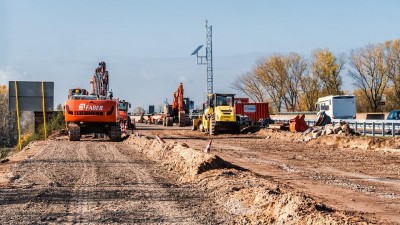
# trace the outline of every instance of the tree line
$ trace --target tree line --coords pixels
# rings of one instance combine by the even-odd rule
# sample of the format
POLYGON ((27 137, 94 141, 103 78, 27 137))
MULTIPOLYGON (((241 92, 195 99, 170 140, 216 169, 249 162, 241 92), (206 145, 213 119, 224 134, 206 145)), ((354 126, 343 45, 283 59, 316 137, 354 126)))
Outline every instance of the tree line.
MULTIPOLYGON (((17 145, 18 141, 18 134, 17 113, 14 111, 10 111, 8 107, 8 90, 7 86, 0 84, 0 148, 9 147, 13 147, 17 145)), ((38 133, 34 133, 35 128, 35 124, 34 112, 24 111, 20 111, 20 118, 21 138, 22 146, 29 144, 29 142, 36 140, 44 140, 44 128, 43 124, 38 126, 38 133)), ((51 119, 47 120, 47 133, 50 134, 51 132, 65 128, 65 124, 62 105, 60 104, 56 106, 56 111, 52 113, 51 119)))
POLYGON ((298 53, 276 54, 258 60, 253 69, 238 76, 231 85, 232 88, 244 94, 255 102, 269 102, 272 112, 293 111, 314 111, 316 103, 319 97, 331 95, 352 94, 357 96, 357 112, 377 112, 382 110, 380 103, 386 96, 385 111, 389 111, 398 108, 400 104, 400 38, 376 44, 370 44, 358 49, 351 50, 349 57, 334 54, 328 49, 318 49, 313 51, 310 58, 306 58, 298 53), (355 88, 352 93, 343 89, 343 76, 349 77, 352 81, 355 88))
POLYGON ((17 142, 18 141, 17 130, 18 129, 17 124, 17 120, 16 113, 14 112, 9 111, 8 106, 8 90, 6 86, 4 85, 0 85, 0 148, 3 147, 10 147, 14 146, 17 142))

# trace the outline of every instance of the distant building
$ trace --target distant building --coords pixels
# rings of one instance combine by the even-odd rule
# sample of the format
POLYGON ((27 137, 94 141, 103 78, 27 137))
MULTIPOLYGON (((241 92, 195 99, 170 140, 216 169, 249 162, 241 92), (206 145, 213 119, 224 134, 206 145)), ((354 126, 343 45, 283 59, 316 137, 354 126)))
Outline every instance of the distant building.
POLYGON ((149 109, 148 112, 149 114, 153 114, 155 111, 155 106, 153 105, 149 105, 149 109))

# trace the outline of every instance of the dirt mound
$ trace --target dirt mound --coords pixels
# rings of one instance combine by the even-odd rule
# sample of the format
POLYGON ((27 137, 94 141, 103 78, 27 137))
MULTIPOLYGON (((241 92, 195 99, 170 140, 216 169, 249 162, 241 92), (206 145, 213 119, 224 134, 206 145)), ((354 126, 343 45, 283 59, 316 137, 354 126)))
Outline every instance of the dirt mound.
POLYGON ((284 140, 289 141, 300 142, 300 141, 302 137, 302 133, 292 133, 288 131, 271 129, 261 129, 260 131, 255 134, 261 136, 266 136, 267 139, 274 138, 272 139, 284 140))
POLYGON ((126 144, 138 146, 140 151, 159 162, 167 166, 170 170, 181 174, 181 182, 191 183, 207 193, 212 202, 209 206, 216 209, 225 211, 232 216, 236 224, 367 224, 369 221, 356 213, 337 211, 322 204, 316 201, 311 197, 296 191, 289 187, 272 180, 247 171, 239 170, 234 168, 235 166, 212 154, 207 154, 190 148, 185 144, 174 142, 161 143, 155 139, 151 139, 147 137, 131 137, 124 141, 126 144))
POLYGON ((151 139, 147 137, 137 137, 131 136, 124 142, 130 144, 137 145, 141 152, 160 162, 165 165, 171 170, 173 170, 181 174, 181 181, 190 181, 194 179, 196 174, 200 174, 209 170, 227 168, 233 168, 240 169, 240 168, 229 163, 217 156, 212 154, 207 154, 190 148, 186 145, 175 142, 160 143, 157 139, 151 139))
POLYGON ((8 184, 15 176, 12 174, 10 174, 11 168, 15 163, 18 163, 27 159, 33 156, 43 149, 39 146, 44 146, 46 142, 38 141, 32 141, 20 151, 16 151, 14 150, 8 155, 7 159, 8 160, 3 163, 0 164, 0 186, 8 184))
MULTIPOLYGON (((307 141, 307 145, 323 144, 330 146, 334 146, 338 148, 362 149, 369 150, 375 150, 396 151, 400 151, 400 139, 391 137, 380 137, 358 136, 348 136, 340 135, 334 134, 336 135, 326 135, 320 136, 316 139, 310 139, 307 141)), ((266 136, 269 140, 270 138, 289 141, 300 143, 298 142, 304 142, 305 136, 301 133, 293 133, 285 131, 276 130, 268 129, 263 129, 256 133, 257 135, 266 136)))
POLYGON ((361 149, 370 150, 398 151, 400 151, 400 139, 389 137, 387 138, 369 137, 335 136, 324 136, 314 140, 310 143, 321 143, 327 145, 332 145, 341 148, 361 149))
POLYGON ((234 215, 236 224, 369 224, 366 219, 352 212, 346 212, 338 211, 314 200, 310 197, 302 193, 295 191, 289 187, 270 180, 262 179, 258 176, 245 171, 229 170, 213 170, 199 175, 195 182, 207 188, 210 192, 210 196, 215 196, 215 201, 219 208, 224 208, 229 214, 234 215))

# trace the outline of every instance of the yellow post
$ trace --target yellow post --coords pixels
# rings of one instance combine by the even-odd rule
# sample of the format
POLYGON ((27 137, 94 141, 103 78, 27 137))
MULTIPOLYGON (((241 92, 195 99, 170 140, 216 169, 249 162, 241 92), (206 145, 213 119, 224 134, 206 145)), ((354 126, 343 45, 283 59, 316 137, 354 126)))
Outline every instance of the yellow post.
POLYGON ((17 119, 18 127, 17 125, 18 129, 18 139, 19 149, 22 150, 21 135, 20 118, 19 113, 19 109, 18 94, 17 81, 14 82, 14 83, 16 99, 16 105, 17 119))
POLYGON ((44 88, 44 83, 42 80, 42 108, 43 112, 44 126, 44 137, 46 140, 47 136, 47 132, 46 119, 45 101, 44 88))

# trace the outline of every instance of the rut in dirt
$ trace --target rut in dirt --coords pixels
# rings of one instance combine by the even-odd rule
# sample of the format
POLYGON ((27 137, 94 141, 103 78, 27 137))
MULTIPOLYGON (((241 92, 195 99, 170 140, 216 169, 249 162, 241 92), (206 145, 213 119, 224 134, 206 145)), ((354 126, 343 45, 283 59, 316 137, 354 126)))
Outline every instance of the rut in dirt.
POLYGON ((0 209, 2 213, 0 217, 0 224, 46 223, 50 222, 63 223, 106 223, 181 223, 186 224, 221 223, 226 222, 224 218, 218 216, 206 207, 207 203, 202 192, 189 185, 182 186, 174 183, 175 177, 167 172, 159 165, 121 143, 115 143, 96 141, 69 142, 65 141, 48 141, 46 147, 37 155, 24 161, 13 168, 12 172, 15 179, 9 186, 0 189, 0 209))

